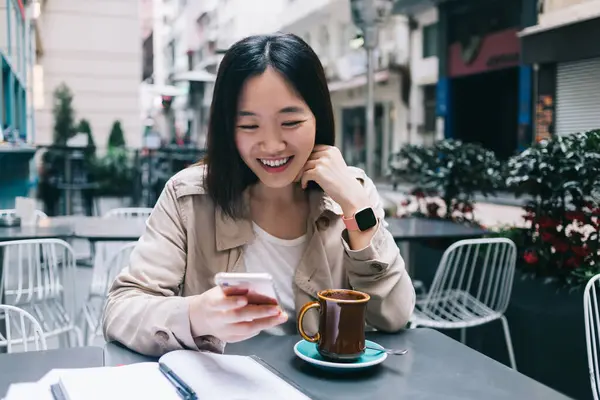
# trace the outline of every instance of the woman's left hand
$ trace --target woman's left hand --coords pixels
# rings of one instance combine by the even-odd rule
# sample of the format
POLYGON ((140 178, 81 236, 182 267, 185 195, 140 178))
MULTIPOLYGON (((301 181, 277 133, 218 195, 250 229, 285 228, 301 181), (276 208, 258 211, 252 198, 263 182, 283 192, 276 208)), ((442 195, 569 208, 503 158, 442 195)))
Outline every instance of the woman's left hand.
POLYGON ((345 216, 350 217, 359 209, 370 206, 370 202, 367 194, 360 182, 354 177, 350 173, 341 153, 337 147, 324 145, 317 145, 302 170, 301 181, 302 188, 305 189, 309 181, 315 181, 325 192, 334 201, 342 207, 345 216))

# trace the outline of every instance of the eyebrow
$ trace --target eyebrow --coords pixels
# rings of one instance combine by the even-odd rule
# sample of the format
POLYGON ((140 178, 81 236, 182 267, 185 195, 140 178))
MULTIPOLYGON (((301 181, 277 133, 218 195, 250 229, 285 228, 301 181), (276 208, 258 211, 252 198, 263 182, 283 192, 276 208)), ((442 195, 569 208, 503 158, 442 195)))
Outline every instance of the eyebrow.
MULTIPOLYGON (((278 112, 281 114, 285 114, 300 113, 304 112, 304 109, 300 107, 296 106, 289 106, 283 108, 278 112)), ((238 112, 239 117, 240 116, 257 116, 257 114, 253 112, 244 110, 242 110, 238 112)))

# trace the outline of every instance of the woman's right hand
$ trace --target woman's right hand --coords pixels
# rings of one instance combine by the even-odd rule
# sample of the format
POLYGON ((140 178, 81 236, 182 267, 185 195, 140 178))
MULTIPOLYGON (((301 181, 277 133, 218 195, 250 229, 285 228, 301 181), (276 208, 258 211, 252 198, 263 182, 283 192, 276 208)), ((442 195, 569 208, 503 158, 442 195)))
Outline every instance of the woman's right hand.
POLYGON ((253 337, 263 330, 276 326, 287 321, 288 315, 275 305, 255 305, 249 304, 245 292, 239 292, 234 295, 226 295, 221 288, 217 286, 199 295, 190 297, 189 312, 190 325, 193 337, 211 335, 225 342, 234 343, 253 337))

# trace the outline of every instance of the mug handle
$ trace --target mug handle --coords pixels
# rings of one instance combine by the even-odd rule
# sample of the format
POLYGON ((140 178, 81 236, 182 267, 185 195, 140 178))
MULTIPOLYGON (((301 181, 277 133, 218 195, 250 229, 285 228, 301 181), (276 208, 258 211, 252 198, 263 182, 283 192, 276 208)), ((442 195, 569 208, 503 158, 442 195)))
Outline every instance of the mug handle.
POLYGON ((301 309, 298 315, 297 321, 299 333, 303 339, 309 342, 314 343, 318 342, 320 339, 320 334, 318 331, 314 336, 310 336, 304 331, 303 324, 303 320, 304 316, 309 309, 315 308, 320 309, 320 304, 318 301, 314 301, 305 304, 301 309))

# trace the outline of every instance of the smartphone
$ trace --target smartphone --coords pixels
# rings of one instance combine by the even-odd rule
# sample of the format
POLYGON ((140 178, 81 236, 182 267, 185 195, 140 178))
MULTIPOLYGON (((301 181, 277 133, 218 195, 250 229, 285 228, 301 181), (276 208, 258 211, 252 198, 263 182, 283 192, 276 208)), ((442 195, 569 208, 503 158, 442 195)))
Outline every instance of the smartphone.
POLYGON ((222 272, 215 275, 215 282, 223 291, 227 296, 236 295, 246 295, 249 304, 258 305, 281 305, 272 276, 267 273, 224 273, 222 272))

